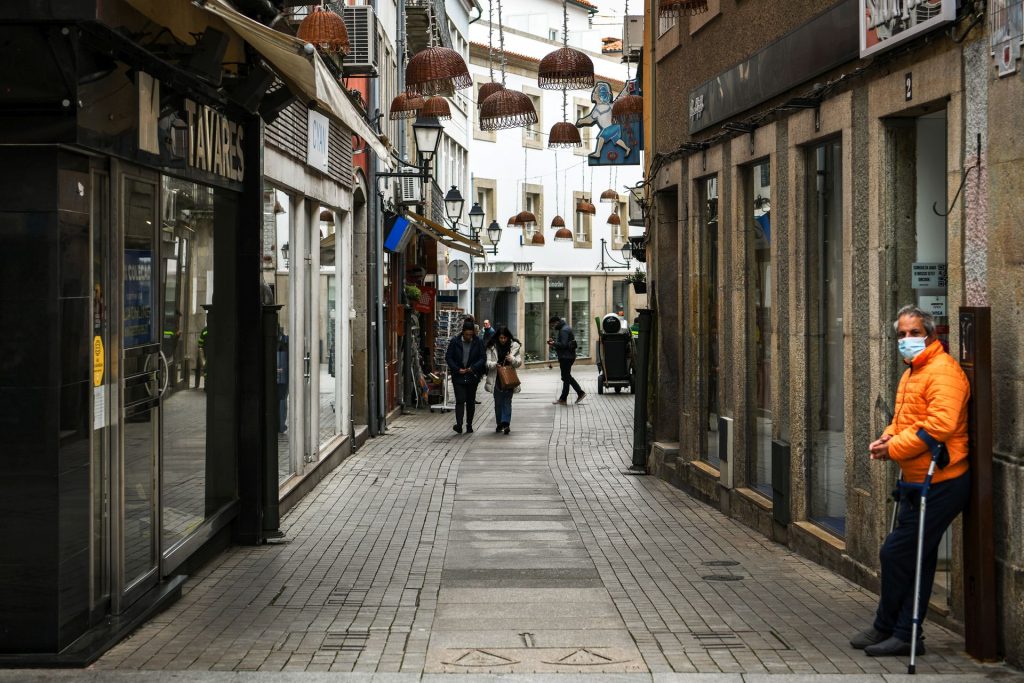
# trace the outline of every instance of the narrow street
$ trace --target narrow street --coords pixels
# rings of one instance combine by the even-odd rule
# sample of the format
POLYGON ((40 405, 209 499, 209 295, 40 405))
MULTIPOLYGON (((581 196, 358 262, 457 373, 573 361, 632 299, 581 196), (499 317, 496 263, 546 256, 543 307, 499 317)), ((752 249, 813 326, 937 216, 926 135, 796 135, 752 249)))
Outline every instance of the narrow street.
MULTIPOLYGON (((384 437, 370 441, 283 519, 284 543, 231 549, 188 580, 182 599, 110 651, 87 672, 0 672, 0 680, 245 680, 249 677, 199 672, 400 672, 410 675, 379 680, 426 680, 426 674, 543 673, 630 674, 605 680, 686 680, 673 674, 853 674, 848 680, 883 681, 881 675, 906 673, 904 658, 872 659, 848 647, 848 636, 870 623, 875 596, 772 542, 655 478, 623 475, 630 453, 633 396, 629 394, 597 396, 593 368, 577 368, 589 395, 582 405, 551 406, 558 386, 557 371, 525 371, 523 392, 514 398, 512 435, 494 434, 491 400, 481 394, 474 435, 454 435, 451 414, 418 414, 401 417, 384 437), (189 671, 178 677, 153 672, 189 671)), ((960 654, 961 638, 929 623, 926 655, 919 660, 918 674, 945 674, 941 680, 1014 679, 1010 669, 979 665, 960 654)), ((303 680, 280 674, 252 677, 259 680, 303 680)), ((741 676, 723 676, 714 681, 739 681, 741 676)))

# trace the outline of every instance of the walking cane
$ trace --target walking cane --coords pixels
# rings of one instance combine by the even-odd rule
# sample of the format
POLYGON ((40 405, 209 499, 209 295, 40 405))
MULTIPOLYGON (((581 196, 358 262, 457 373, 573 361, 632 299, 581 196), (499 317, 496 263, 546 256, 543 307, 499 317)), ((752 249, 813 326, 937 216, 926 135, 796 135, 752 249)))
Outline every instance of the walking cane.
POLYGON ((928 445, 932 455, 924 482, 920 486, 921 490, 919 512, 914 591, 914 603, 912 625, 910 658, 908 668, 908 674, 916 674, 916 655, 918 636, 921 622, 920 613, 920 602, 921 580, 923 557, 924 527, 926 515, 927 497, 933 476, 936 468, 943 469, 949 462, 948 452, 944 444, 939 442, 922 428, 917 431, 917 436, 928 445))

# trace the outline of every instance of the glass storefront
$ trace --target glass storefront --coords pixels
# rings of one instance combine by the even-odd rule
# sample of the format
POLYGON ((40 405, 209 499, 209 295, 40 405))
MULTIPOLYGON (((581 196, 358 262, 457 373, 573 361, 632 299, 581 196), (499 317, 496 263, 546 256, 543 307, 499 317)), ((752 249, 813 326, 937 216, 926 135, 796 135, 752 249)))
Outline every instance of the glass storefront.
POLYGON ((263 264, 264 284, 271 288, 274 302, 281 306, 278 315, 278 327, 276 357, 276 396, 278 403, 278 464, 279 482, 282 483, 296 472, 290 441, 292 433, 290 386, 290 372, 292 310, 290 305, 292 274, 290 258, 291 248, 291 223, 294 212, 292 199, 287 193, 269 186, 264 189, 264 240, 272 246, 272 260, 263 264))
POLYGON ((720 467, 718 436, 719 403, 718 398, 719 352, 719 324, 718 305, 719 277, 718 261, 719 239, 719 209, 718 176, 713 176, 698 181, 698 195, 700 199, 701 255, 703 261, 701 270, 702 314, 704 321, 703 356, 704 362, 703 383, 706 411, 704 423, 706 427, 703 452, 704 459, 715 467, 720 467))
POLYGON ((318 429, 320 446, 324 446, 339 433, 339 388, 337 322, 337 282, 336 269, 337 227, 338 219, 335 212, 325 208, 314 211, 317 216, 319 247, 319 274, 318 283, 319 291, 316 330, 318 341, 316 346, 319 356, 318 406, 319 410, 318 429))
POLYGON ((558 316, 571 325, 577 342, 577 358, 589 357, 590 324, 590 277, 549 276, 551 277, 532 276, 525 278, 525 313, 526 321, 524 333, 525 352, 524 359, 527 363, 556 359, 556 352, 547 346, 547 341, 551 336, 548 323, 551 317, 558 316))
POLYGON ((752 311, 753 349, 755 378, 751 420, 753 443, 750 475, 753 488, 771 497, 772 393, 771 381, 773 350, 773 335, 771 313, 774 282, 771 254, 771 183, 770 162, 766 160, 748 168, 748 224, 745 229, 749 230, 747 262, 753 303, 752 311))
POLYGON ((209 340, 208 316, 212 315, 214 262, 214 189, 166 176, 162 180, 162 214, 160 226, 162 290, 163 294, 161 350, 167 373, 162 409, 163 423, 162 523, 164 548, 169 548, 189 534, 203 522, 209 510, 206 499, 207 445, 207 381, 210 371, 206 350, 209 340))
POLYGON ((837 534, 844 536, 846 517, 845 470, 845 363, 843 329, 843 245, 842 140, 833 140, 807 149, 807 222, 808 226, 807 289, 809 335, 808 384, 810 398, 808 402, 811 450, 809 480, 810 519, 837 534))

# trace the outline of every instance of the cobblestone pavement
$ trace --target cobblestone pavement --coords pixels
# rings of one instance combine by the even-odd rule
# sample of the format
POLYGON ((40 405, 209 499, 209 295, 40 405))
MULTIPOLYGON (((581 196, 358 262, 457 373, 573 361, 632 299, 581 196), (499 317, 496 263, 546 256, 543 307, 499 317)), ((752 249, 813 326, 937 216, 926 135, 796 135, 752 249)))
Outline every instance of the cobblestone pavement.
MULTIPOLYGON (((848 647, 848 637, 870 623, 876 597, 846 580, 794 554, 655 478, 623 475, 631 450, 632 395, 597 395, 592 368, 577 368, 590 395, 581 405, 556 406, 557 370, 526 371, 523 392, 514 398, 512 435, 495 434, 490 398, 481 395, 474 435, 455 435, 450 414, 419 414, 401 417, 385 436, 372 440, 332 473, 283 519, 284 544, 232 548, 188 580, 182 598, 78 676, 96 676, 87 680, 142 680, 130 672, 145 671, 145 680, 289 680, 299 672, 357 672, 330 680, 427 681, 445 672, 470 673, 472 680, 501 680, 488 674, 515 673, 519 680, 552 680, 543 673, 575 673, 555 680, 660 681, 757 682, 763 674, 784 674, 775 680, 801 680, 800 674, 847 674, 835 680, 896 681, 906 669, 906 659, 872 659, 848 647)), ((1019 679, 1017 673, 1000 666, 976 664, 960 653, 962 639, 931 623, 927 626, 927 654, 919 659, 917 680, 1019 679)))

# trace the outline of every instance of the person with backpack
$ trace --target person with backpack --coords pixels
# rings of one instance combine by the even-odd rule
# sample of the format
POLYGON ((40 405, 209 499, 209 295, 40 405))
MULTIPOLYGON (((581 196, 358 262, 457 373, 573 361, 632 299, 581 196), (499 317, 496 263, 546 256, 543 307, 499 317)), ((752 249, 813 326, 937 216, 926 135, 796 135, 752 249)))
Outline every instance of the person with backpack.
POLYGON ((577 356, 576 352, 577 344, 573 330, 565 321, 557 316, 553 316, 549 321, 554 336, 548 340, 548 346, 555 350, 561 372, 561 377, 563 384, 563 389, 559 399, 555 400, 553 404, 567 405, 567 400, 570 387, 577 392, 576 404, 582 402, 587 395, 570 373, 577 356))

